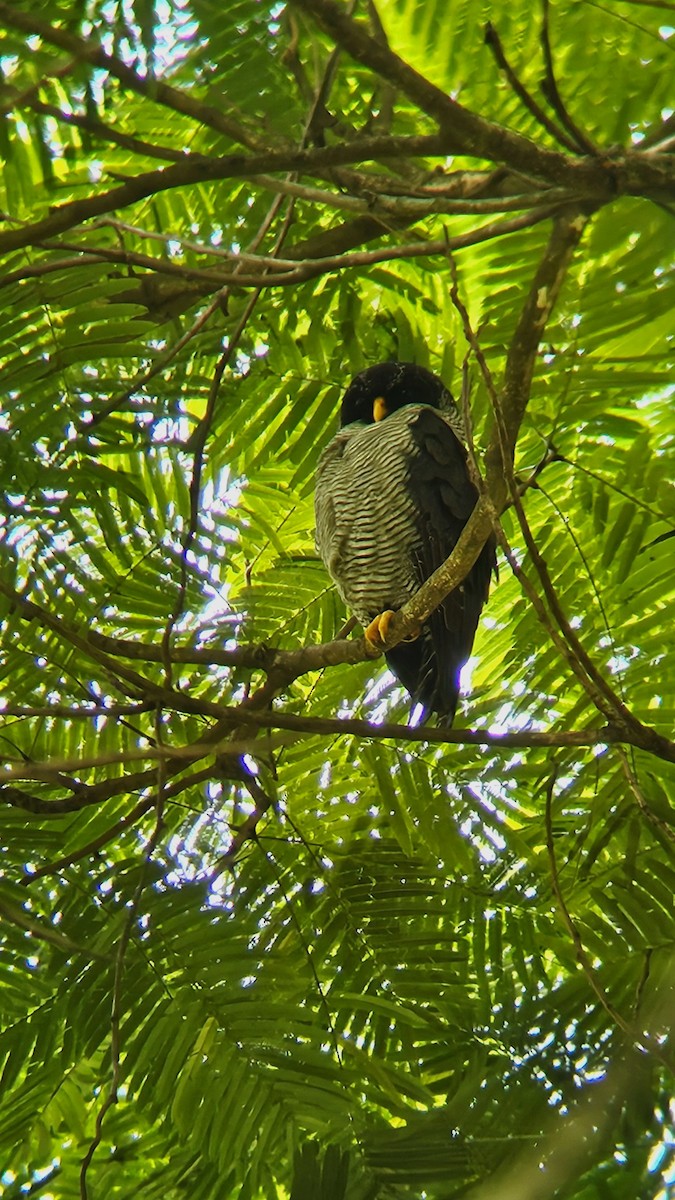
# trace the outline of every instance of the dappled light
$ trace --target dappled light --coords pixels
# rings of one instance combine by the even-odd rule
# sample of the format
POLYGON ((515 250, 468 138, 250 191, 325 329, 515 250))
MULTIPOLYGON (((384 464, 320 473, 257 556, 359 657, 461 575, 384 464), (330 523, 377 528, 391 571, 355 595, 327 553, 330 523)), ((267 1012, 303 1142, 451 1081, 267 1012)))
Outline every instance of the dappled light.
MULTIPOLYGON (((667 1200, 675 1183, 673 1088, 675 990, 674 481, 674 29, 665 0, 462 2, 403 0, 270 0, 0 3, 2 93, 0 403, 0 847, 0 1198, 174 1200, 667 1200), (363 369, 392 361, 427 368, 455 398, 452 443, 439 416, 417 470, 436 464, 444 516, 429 534, 427 493, 400 561, 418 573, 368 640, 316 552, 314 497, 318 461, 337 434, 343 393, 363 369), (384 657, 451 613, 477 566, 482 590, 454 663, 460 694, 441 704, 387 669, 384 657), (456 457, 443 469, 439 428, 456 457)), ((390 414, 373 398, 374 455, 390 414)), ((368 590, 378 556, 344 597, 368 590)), ((363 506, 352 502, 348 524, 362 528, 363 506)), ((410 467, 407 495, 423 495, 410 467)))

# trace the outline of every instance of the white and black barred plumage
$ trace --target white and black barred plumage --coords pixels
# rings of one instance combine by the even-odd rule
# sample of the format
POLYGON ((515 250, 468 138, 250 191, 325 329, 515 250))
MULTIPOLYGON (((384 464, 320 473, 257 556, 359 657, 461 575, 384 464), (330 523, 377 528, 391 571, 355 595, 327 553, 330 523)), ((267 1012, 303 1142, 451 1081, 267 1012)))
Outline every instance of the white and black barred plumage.
MULTIPOLYGON (((354 378, 342 401, 341 428, 322 455, 317 470, 315 501, 318 550, 345 603, 364 626, 386 609, 399 609, 452 551, 476 503, 477 493, 469 475, 458 413, 452 399, 439 378, 419 365, 391 362, 369 368, 354 378)), ((452 592, 426 622, 417 640, 401 643, 385 654, 389 667, 423 710, 422 721, 435 711, 444 723, 451 723, 457 703, 460 669, 468 659, 496 560, 493 540, 487 543, 463 584, 452 592)))

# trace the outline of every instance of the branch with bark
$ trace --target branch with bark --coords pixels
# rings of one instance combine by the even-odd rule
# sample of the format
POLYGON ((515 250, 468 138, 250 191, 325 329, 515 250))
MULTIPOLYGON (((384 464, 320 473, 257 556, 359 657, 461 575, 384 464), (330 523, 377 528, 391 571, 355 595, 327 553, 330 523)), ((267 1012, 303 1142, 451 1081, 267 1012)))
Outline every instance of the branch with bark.
MULTIPOLYGON (((0 22, 32 34, 116 78, 123 87, 238 142, 250 153, 211 157, 198 154, 171 154, 169 166, 137 175, 115 188, 55 207, 43 220, 0 234, 0 251, 36 244, 50 257, 11 271, 5 284, 63 269, 64 260, 52 256, 67 250, 75 255, 65 265, 106 261, 153 273, 172 272, 193 289, 190 297, 216 293, 208 308, 144 378, 147 383, 202 328, 230 289, 287 286, 331 272, 420 256, 440 256, 553 218, 551 237, 525 298, 508 352, 481 471, 484 481, 481 497, 452 555, 392 621, 387 649, 418 627, 467 574, 507 503, 518 503, 512 463, 541 339, 590 211, 621 193, 675 196, 675 163, 652 150, 599 155, 568 122, 552 90, 557 115, 566 133, 541 119, 569 153, 546 149, 470 111, 427 80, 392 51, 376 22, 372 29, 332 0, 290 0, 327 29, 339 49, 369 69, 396 95, 407 97, 436 129, 416 136, 355 137, 332 146, 303 144, 274 144, 173 87, 145 79, 99 47, 0 2, 0 22), (263 254, 257 245, 243 252, 185 243, 186 253, 229 260, 220 267, 187 266, 90 240, 80 244, 54 240, 57 235, 89 221, 93 235, 109 227, 123 237, 125 224, 106 215, 168 189, 242 177, 282 198, 351 212, 354 218, 337 230, 326 230, 279 253, 263 254), (444 238, 366 251, 355 248, 368 240, 401 231, 429 214, 505 213, 524 208, 523 214, 444 238), (450 152, 499 164, 498 170, 455 170, 442 178, 392 172, 399 164, 446 157, 450 152), (328 182, 331 190, 300 181, 299 174, 328 182), (291 171, 294 177, 277 180, 276 173, 291 171)), ((315 720, 268 711, 271 701, 303 674, 337 664, 362 662, 374 655, 363 639, 337 641, 290 651, 245 645, 232 650, 173 647, 167 634, 161 646, 129 642, 74 627, 2 583, 0 590, 27 620, 36 620, 98 665, 112 688, 142 709, 152 705, 212 720, 207 737, 180 752, 162 751, 170 775, 207 753, 225 753, 230 762, 254 741, 261 727, 301 733, 352 733, 358 736, 500 745, 592 745, 620 740, 671 760, 674 745, 639 722, 611 694, 605 695, 594 668, 559 609, 541 562, 537 569, 561 635, 556 643, 589 687, 605 722, 602 730, 492 737, 481 731, 425 731, 315 720), (265 683, 234 710, 171 688, 172 664, 219 665, 265 673, 265 683), (164 669, 164 684, 131 668, 120 659, 160 664, 164 669)), ((39 811, 70 811, 120 793, 148 786, 150 770, 74 792, 62 802, 26 797, 23 807, 39 811)), ((79 119, 47 105, 33 91, 15 99, 136 153, 163 155, 162 151, 90 118, 79 119)), ((96 423, 125 404, 139 380, 95 415, 96 423)), ((515 79, 494 30, 490 42, 513 86, 515 79)), ((20 805, 21 797, 7 780, 3 798, 20 805)), ((320 88, 312 102, 311 117, 327 99, 320 88)), ((546 44, 549 90, 554 86, 550 46, 546 44)), ((521 98, 535 113, 534 101, 516 87, 521 98)), ((191 521, 200 489, 198 468, 191 521)), ((200 429, 205 438, 211 422, 206 418, 200 429)), ((334 79, 335 55, 326 78, 334 79)))

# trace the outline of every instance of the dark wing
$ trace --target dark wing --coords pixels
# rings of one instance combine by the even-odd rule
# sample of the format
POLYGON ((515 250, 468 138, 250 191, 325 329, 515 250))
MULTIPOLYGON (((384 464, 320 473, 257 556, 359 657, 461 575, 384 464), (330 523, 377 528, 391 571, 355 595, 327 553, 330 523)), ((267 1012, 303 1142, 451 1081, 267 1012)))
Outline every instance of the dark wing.
MULTIPOLYGON (((426 720, 431 711, 437 712, 444 723, 452 723, 458 698, 460 670, 470 655, 481 610, 487 597, 491 573, 495 567, 495 541, 490 538, 463 584, 452 592, 432 615, 415 641, 401 643, 385 655, 390 668, 424 710, 422 719, 426 720)), ((465 449, 445 420, 431 408, 424 408, 410 421, 415 449, 410 459, 410 472, 407 486, 413 499, 418 521, 415 543, 411 550, 415 572, 421 585, 450 555, 476 503, 477 491, 469 476, 465 449)))

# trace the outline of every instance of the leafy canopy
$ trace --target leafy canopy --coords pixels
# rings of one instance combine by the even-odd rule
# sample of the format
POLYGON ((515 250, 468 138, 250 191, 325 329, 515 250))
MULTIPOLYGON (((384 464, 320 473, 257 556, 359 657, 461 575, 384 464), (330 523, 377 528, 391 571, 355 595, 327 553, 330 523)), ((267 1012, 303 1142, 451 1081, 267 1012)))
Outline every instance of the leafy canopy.
POLYGON ((468 1197, 665 1197, 672 1176, 673 852, 673 366, 675 123, 671 112, 675 5, 632 0, 491 3, 479 0, 147 2, 0 2, 3 71, 0 384, 3 854, 0 881, 0 1195, 339 1200, 468 1197), (475 463, 485 485, 464 544, 396 622, 399 637, 465 573, 491 528, 498 528, 501 566, 465 677, 464 703, 452 733, 406 729, 407 699, 343 624, 347 617, 314 551, 312 493, 317 455, 334 432, 340 394, 357 369, 393 357, 428 365, 471 407, 475 463))

